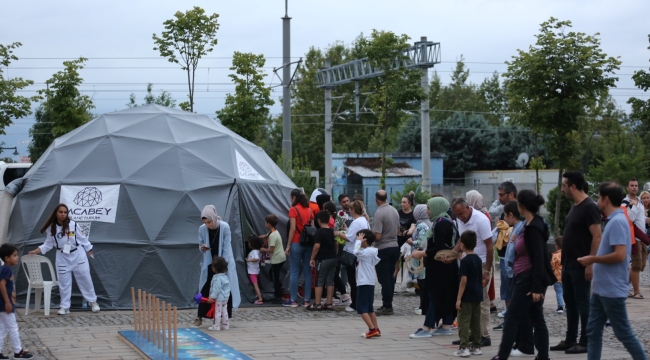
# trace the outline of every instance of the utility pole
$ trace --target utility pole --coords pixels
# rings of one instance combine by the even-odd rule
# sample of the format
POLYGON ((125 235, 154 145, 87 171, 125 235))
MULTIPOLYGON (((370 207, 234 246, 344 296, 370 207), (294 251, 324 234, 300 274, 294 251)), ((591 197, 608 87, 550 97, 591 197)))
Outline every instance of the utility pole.
MULTIPOLYGON (((332 101, 331 92, 331 87, 324 87, 325 97, 325 156, 324 181, 325 189, 329 194, 333 194, 332 190, 332 120, 331 105, 332 101)), ((325 68, 330 68, 330 60, 328 57, 325 61, 325 68)))
POLYGON ((292 152, 291 127, 291 95, 290 88, 291 80, 290 37, 290 22, 291 18, 288 15, 288 0, 285 0, 285 16, 282 18, 283 22, 283 76, 282 80, 283 94, 283 134, 282 149, 284 154, 285 168, 293 169, 292 152))
MULTIPOLYGON (((421 103, 421 150, 422 172, 422 189, 430 193, 431 192, 430 147, 430 125, 429 102, 429 88, 428 69, 430 65, 420 67, 422 72, 421 85, 426 95, 425 99, 421 103)), ((414 45, 421 48, 420 55, 422 64, 427 64, 427 37, 423 36, 420 41, 414 45)))

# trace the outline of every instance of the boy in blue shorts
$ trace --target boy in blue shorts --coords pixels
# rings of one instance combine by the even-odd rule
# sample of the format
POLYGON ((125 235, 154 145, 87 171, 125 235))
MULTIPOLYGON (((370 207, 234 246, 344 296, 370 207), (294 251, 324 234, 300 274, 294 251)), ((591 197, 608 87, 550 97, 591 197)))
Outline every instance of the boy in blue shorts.
POLYGON ((380 262, 378 255, 378 249, 370 246, 374 243, 376 238, 374 234, 371 230, 365 229, 357 232, 354 253, 357 258, 356 276, 357 284, 357 288, 356 309, 368 327, 369 331, 361 335, 366 338, 378 337, 381 336, 373 306, 374 300, 375 276, 375 265, 380 262))

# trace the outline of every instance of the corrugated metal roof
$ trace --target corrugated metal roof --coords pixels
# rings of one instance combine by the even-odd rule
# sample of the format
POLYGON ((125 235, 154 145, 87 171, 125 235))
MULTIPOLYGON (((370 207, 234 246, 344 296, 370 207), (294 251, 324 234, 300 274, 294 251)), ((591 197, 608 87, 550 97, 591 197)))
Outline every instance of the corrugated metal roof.
MULTIPOLYGON (((403 167, 398 167, 396 168, 391 168, 387 169, 387 177, 413 177, 422 176, 422 173, 416 169, 403 167)), ((381 177, 381 169, 372 169, 361 166, 345 166, 345 168, 357 174, 362 177, 366 178, 377 177, 381 177)))

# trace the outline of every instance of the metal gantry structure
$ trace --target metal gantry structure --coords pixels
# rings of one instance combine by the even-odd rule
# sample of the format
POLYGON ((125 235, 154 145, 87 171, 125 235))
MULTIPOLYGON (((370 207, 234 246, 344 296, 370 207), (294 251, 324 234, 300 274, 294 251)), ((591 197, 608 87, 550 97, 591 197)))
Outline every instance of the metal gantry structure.
MULTIPOLYGON (((359 81, 383 75, 383 70, 372 66, 369 59, 365 58, 330 67, 329 58, 325 64, 325 68, 318 71, 317 76, 318 87, 325 89, 325 188, 331 195, 332 191, 332 132, 331 91, 334 87, 354 82, 355 86, 356 120, 359 119, 360 96, 359 81)), ((395 69, 400 67, 413 68, 418 68, 422 70, 421 85, 428 95, 429 87, 428 69, 441 62, 440 43, 427 41, 427 37, 421 37, 420 41, 416 42, 414 46, 405 51, 406 58, 402 60, 395 59, 392 64, 395 69)), ((431 191, 430 161, 430 130, 429 103, 428 96, 421 102, 421 106, 422 182, 422 188, 431 191)))

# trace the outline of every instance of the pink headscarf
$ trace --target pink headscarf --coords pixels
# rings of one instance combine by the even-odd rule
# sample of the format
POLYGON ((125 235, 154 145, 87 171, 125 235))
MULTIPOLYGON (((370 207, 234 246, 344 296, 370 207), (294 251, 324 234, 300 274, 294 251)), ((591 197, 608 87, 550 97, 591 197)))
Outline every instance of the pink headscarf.
POLYGON ((484 213, 488 211, 484 204, 484 200, 482 195, 477 191, 476 190, 472 190, 466 193, 466 199, 469 205, 473 207, 475 209, 480 211, 484 213))
POLYGON ((205 218, 211 220, 215 229, 217 229, 220 225, 219 221, 221 220, 217 213, 215 206, 211 205, 206 205, 208 206, 205 206, 201 213, 201 219, 205 218))

